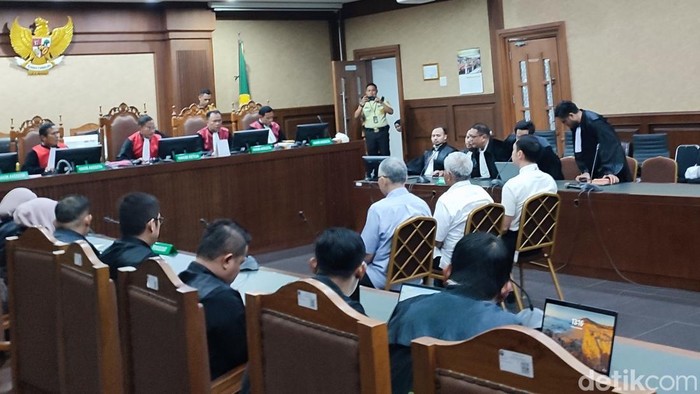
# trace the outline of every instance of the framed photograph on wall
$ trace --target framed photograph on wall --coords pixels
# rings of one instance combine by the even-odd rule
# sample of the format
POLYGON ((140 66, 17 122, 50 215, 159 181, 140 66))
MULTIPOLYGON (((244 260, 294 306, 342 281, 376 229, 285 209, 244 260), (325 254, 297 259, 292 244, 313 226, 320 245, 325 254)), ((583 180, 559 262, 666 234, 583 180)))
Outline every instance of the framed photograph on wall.
POLYGON ((423 67, 423 79, 426 80, 438 80, 439 78, 439 68, 437 63, 434 63, 430 64, 425 64, 421 67, 423 67))

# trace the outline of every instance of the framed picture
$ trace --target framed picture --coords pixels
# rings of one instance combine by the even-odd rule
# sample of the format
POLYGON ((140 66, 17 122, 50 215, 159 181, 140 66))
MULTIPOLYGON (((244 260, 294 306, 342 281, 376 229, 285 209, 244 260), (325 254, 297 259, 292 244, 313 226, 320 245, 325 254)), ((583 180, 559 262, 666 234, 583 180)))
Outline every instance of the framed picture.
POLYGON ((437 63, 432 63, 434 64, 424 64, 423 67, 423 79, 426 80, 438 80, 439 78, 439 68, 437 63))

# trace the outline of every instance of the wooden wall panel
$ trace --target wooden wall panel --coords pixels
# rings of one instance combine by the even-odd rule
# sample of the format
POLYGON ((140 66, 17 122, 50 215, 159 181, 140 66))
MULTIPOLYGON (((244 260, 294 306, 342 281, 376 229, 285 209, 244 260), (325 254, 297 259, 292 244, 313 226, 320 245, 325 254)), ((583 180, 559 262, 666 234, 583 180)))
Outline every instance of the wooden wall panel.
MULTIPOLYGON (((275 120, 280 126, 285 133, 288 139, 294 139, 297 125, 309 123, 319 123, 319 116, 323 122, 329 122, 329 128, 328 130, 331 137, 335 135, 336 131, 334 120, 334 105, 322 105, 316 106, 290 108, 274 108, 275 116, 275 120)), ((230 112, 222 113, 224 123, 224 127, 231 128, 231 120, 230 112)))
MULTIPOLYGON (((195 101, 197 93, 192 94, 190 85, 214 89, 213 55, 211 37, 215 24, 215 14, 203 4, 170 5, 138 4, 87 4, 52 3, 49 7, 41 3, 35 4, 12 3, 0 5, 0 25, 3 29, 0 35, 0 56, 15 56, 9 41, 9 27, 17 16, 21 25, 27 27, 38 15, 48 20, 51 28, 64 25, 69 15, 73 19, 75 30, 72 43, 65 55, 85 55, 154 53, 157 102, 160 124, 167 124, 172 105, 183 107, 195 101), (200 56, 180 57, 181 51, 203 51, 200 56)), ((98 88, 87 83, 84 88, 98 88)), ((127 103, 140 108, 141 103, 127 103)))
MULTIPOLYGON (((496 97, 492 94, 485 95, 461 96, 432 99, 426 99, 406 100, 406 115, 403 116, 405 129, 404 136, 407 142, 406 158, 410 159, 419 155, 431 145, 430 136, 431 130, 438 126, 446 126, 448 130, 448 143, 458 149, 464 149, 464 138, 469 127, 475 123, 482 122, 492 127, 496 124, 498 117, 496 113, 496 97)), ((494 135, 501 136, 501 132, 494 130, 494 135)))
POLYGON ((673 158, 677 146, 684 144, 700 144, 700 112, 669 112, 665 113, 623 114, 605 115, 609 122, 616 130, 622 141, 631 141, 633 134, 668 133, 668 138, 669 150, 673 158))

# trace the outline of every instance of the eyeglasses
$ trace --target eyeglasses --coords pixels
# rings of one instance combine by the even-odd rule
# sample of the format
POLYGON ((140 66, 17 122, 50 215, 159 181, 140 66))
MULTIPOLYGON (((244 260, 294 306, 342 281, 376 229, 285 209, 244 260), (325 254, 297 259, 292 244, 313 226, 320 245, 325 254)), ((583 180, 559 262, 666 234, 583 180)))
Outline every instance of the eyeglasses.
POLYGON ((164 223, 165 219, 164 217, 159 215, 157 218, 153 218, 150 220, 158 221, 161 226, 164 223))

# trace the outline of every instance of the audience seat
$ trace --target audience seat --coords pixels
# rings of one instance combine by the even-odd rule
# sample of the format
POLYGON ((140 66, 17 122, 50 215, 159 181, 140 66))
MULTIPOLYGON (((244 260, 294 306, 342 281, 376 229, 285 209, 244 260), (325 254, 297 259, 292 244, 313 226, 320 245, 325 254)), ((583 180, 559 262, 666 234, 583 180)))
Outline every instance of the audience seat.
POLYGON ((573 155, 571 156, 566 156, 561 158, 561 163, 562 171, 565 180, 574 180, 580 173, 580 171, 573 155))
POLYGON ((103 141, 103 148, 106 152, 105 157, 111 161, 115 160, 125 140, 132 134, 138 130, 138 119, 142 114, 136 107, 121 103, 119 106, 111 108, 106 115, 102 115, 102 110, 100 107, 100 127, 104 136, 103 141))
POLYGON ((675 155, 675 160, 678 166, 678 171, 677 175, 679 182, 685 182, 685 173, 688 168, 700 163, 700 145, 694 144, 688 144, 686 145, 679 145, 676 150, 675 155))
POLYGON ((62 375, 61 386, 63 393, 77 393, 82 392, 119 394, 124 392, 122 362, 119 337, 117 305, 115 284, 109 277, 109 267, 101 262, 88 244, 84 240, 69 245, 66 250, 58 253, 59 283, 58 306, 59 335, 62 345, 60 355, 62 375))
POLYGON ((558 194, 550 193, 542 193, 531 197, 523 204, 513 261, 519 268, 519 287, 514 288, 514 292, 519 308, 523 309, 522 297, 519 288, 525 289, 523 264, 527 263, 548 269, 551 275, 553 284, 559 299, 564 299, 551 258, 551 254, 554 250, 560 205, 560 198, 558 194), (539 255, 533 256, 528 252, 538 252, 539 255), (547 264, 537 262, 541 258, 547 264))
POLYGON ((634 181, 638 178, 639 172, 637 160, 629 156, 626 156, 626 159, 628 167, 632 176, 632 180, 634 181))
MULTIPOLYGON (((172 107, 173 110, 171 120, 172 132, 172 136, 176 136, 191 135, 205 127, 207 123, 206 116, 208 109, 201 109, 198 105, 193 103, 177 112, 175 106, 172 107)), ((213 108, 215 107, 211 106, 209 107, 213 108)))
POLYGON ((436 231, 436 222, 434 218, 418 216, 408 219, 399 225, 393 233, 390 257, 387 269, 387 278, 384 290, 390 290, 394 285, 430 277, 432 273, 433 255, 436 231))
POLYGON ((322 283, 313 279, 305 279, 285 285, 272 295, 246 293, 246 319, 248 335, 249 365, 251 392, 271 394, 281 393, 292 394, 321 393, 325 392, 342 393, 382 394, 391 392, 389 364, 387 324, 369 318, 352 309, 338 294, 322 283))
POLYGON ((632 135, 632 148, 633 152, 632 156, 636 159, 639 164, 643 166, 643 164, 646 159, 658 156, 666 157, 670 156, 668 147, 667 134, 665 133, 659 133, 657 134, 636 134, 632 135))
POLYGON ((615 385, 610 378, 594 371, 573 356, 552 339, 539 331, 519 326, 505 326, 488 331, 466 341, 444 341, 428 337, 422 337, 412 341, 411 350, 413 362, 414 392, 418 394, 451 393, 541 393, 545 394, 603 392, 630 393, 653 393, 653 390, 626 391, 615 385), (531 364, 519 365, 521 374, 511 372, 504 370, 502 360, 504 350, 531 357, 531 364), (585 388, 592 388, 588 392, 585 388))
POLYGON ((121 268, 118 277, 119 321, 127 392, 159 393, 189 392, 193 393, 220 392, 219 386, 227 387, 235 392, 240 388, 244 367, 236 368, 211 384, 203 307, 199 304, 197 290, 182 283, 169 265, 160 258, 145 260, 137 270, 132 267, 121 268))
POLYGON ((252 122, 258 119, 258 113, 262 105, 251 100, 251 101, 237 109, 235 105, 231 113, 232 131, 247 130, 252 122))
POLYGON ((484 232, 499 236, 501 235, 501 222, 504 216, 504 206, 498 203, 490 203, 475 209, 470 212, 470 213, 465 226, 465 235, 474 232, 484 232))
POLYGON ((29 228, 19 237, 7 237, 7 252, 9 293, 12 375, 13 385, 15 392, 60 392, 60 370, 58 324, 58 267, 53 253, 65 248, 66 244, 59 244, 46 228, 29 228))
POLYGON ((656 157, 647 159, 642 165, 641 176, 641 182, 670 183, 676 183, 678 170, 678 165, 674 160, 666 157, 656 157))
POLYGON ((556 131, 552 130, 547 130, 543 131, 535 131, 533 135, 545 138, 552 148, 555 154, 558 154, 557 138, 556 131))

